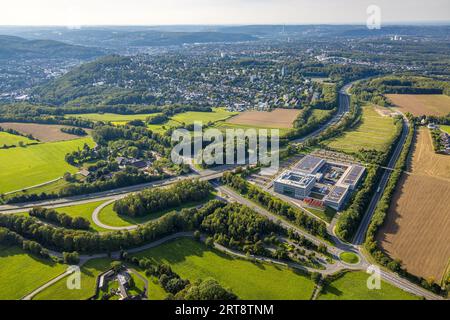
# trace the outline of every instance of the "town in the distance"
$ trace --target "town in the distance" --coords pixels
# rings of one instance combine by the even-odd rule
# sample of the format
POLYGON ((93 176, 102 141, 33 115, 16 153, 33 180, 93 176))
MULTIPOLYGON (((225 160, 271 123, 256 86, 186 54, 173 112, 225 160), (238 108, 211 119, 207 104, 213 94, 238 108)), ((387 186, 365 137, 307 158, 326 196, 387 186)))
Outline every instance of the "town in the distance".
POLYGON ((450 288, 450 25, 384 25, 380 28, 369 28, 365 25, 262 25, 42 27, 0 26, 0 300, 447 300, 450 288), (179 133, 202 137, 199 147, 194 141, 184 145, 190 152, 174 159, 179 133), (254 157, 267 141, 266 155, 277 158, 277 167, 254 157), (252 132, 260 133, 255 141, 252 132))

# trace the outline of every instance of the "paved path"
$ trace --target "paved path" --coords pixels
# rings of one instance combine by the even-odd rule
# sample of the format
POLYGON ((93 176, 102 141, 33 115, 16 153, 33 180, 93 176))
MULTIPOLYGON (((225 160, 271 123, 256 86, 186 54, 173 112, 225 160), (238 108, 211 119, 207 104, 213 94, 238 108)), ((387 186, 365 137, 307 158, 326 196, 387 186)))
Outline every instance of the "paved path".
POLYGON ((10 191, 3 194, 6 195, 7 195, 22 191, 47 185, 57 181, 63 178, 64 177, 58 177, 58 178, 45 182, 32 186, 27 187, 12 191, 10 191))
POLYGON ((105 224, 100 221, 98 216, 102 209, 118 200, 124 197, 118 197, 107 201, 96 208, 94 210, 92 214, 92 219, 93 221, 96 225, 105 229, 112 230, 131 230, 135 229, 139 226, 138 225, 124 226, 120 227, 114 226, 110 226, 105 224))

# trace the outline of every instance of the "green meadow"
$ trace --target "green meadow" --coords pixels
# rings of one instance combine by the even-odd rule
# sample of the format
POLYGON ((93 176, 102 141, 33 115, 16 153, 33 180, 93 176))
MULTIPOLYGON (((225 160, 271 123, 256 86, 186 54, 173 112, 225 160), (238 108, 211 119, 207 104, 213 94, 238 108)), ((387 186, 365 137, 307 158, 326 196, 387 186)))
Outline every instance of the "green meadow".
POLYGON ((10 146, 14 145, 18 147, 20 142, 21 142, 25 144, 35 143, 36 141, 30 139, 19 135, 15 135, 7 132, 0 132, 0 147, 5 146, 3 145, 10 146))
POLYGON ((81 267, 81 276, 80 289, 67 289, 67 277, 61 279, 35 296, 32 300, 85 300, 93 296, 95 293, 96 280, 99 274, 109 269, 111 260, 106 258, 104 259, 97 259, 91 260, 81 267))
POLYGON ((450 125, 440 125, 441 130, 442 130, 447 133, 450 134, 450 125))
POLYGON ((140 114, 134 114, 126 115, 110 113, 88 113, 86 114, 66 114, 65 117, 70 117, 81 118, 93 121, 101 121, 106 122, 125 123, 134 120, 145 120, 149 117, 153 117, 162 113, 140 114))
POLYGON ((343 135, 329 140, 325 144, 333 149, 340 150, 346 152, 357 152, 361 149, 374 149, 380 151, 384 151, 391 145, 396 133, 396 128, 393 118, 386 116, 382 116, 374 110, 374 107, 370 106, 363 107, 363 112, 361 122, 354 128, 345 132, 343 135))
POLYGON ((111 231, 100 227, 95 224, 94 223, 92 219, 92 214, 95 209, 103 203, 106 201, 95 201, 97 202, 92 202, 84 204, 77 205, 65 207, 57 208, 56 211, 65 213, 73 217, 81 217, 85 218, 90 221, 91 225, 91 231, 95 231, 100 232, 111 231))
POLYGON ((396 287, 388 283, 384 282, 381 283, 381 289, 368 290, 366 282, 369 275, 364 272, 357 271, 359 272, 347 272, 329 285, 326 285, 318 299, 321 300, 415 300, 419 298, 396 287))
POLYGON ((42 143, 21 148, 0 149, 0 193, 17 190, 49 181, 60 177, 66 172, 76 173, 78 169, 68 164, 65 160, 65 155, 68 153, 83 147, 86 142, 92 147, 94 143, 91 137, 65 141, 42 143))
POLYGON ((137 254, 138 257, 146 257, 151 260, 159 263, 163 262, 171 265, 172 269, 182 277, 191 280, 202 279, 213 277, 224 286, 229 288, 242 299, 286 299, 290 300, 299 299, 310 299, 315 284, 309 277, 281 267, 260 263, 256 263, 231 257, 216 250, 207 248, 204 244, 186 238, 173 241, 137 254))
POLYGON ((31 255, 25 252, 20 247, 7 247, 0 245, 0 300, 13 300, 20 299, 25 295, 30 293, 42 285, 66 271, 66 266, 54 262, 50 260, 45 260, 31 255))

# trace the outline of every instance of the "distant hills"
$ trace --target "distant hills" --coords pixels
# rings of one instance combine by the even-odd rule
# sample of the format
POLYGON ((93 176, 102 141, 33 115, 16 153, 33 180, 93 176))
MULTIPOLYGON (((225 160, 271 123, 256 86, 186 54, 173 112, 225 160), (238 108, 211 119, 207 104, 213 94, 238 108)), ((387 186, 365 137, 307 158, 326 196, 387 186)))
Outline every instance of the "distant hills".
POLYGON ((0 59, 13 59, 36 58, 63 58, 68 59, 72 58, 77 59, 87 59, 103 55, 104 53, 101 49, 67 44, 62 42, 51 40, 28 40, 21 37, 0 35, 0 59))

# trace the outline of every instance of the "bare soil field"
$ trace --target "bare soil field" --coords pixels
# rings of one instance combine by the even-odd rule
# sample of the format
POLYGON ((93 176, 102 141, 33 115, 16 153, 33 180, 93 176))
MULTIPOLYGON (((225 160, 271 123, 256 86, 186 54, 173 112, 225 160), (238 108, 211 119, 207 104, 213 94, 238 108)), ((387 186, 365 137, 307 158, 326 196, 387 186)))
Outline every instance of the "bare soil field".
POLYGON ((378 234, 377 239, 382 248, 393 258, 399 258, 410 273, 440 282, 444 274, 450 255, 450 208, 449 204, 450 186, 450 156, 434 154, 431 138, 427 128, 421 128, 418 132, 409 165, 409 173, 403 175, 399 187, 396 192, 384 225, 378 234))
MULTIPOLYGON (((64 133, 59 130, 63 127, 69 127, 71 126, 57 125, 38 124, 32 123, 20 123, 7 122, 3 123, 0 123, 0 127, 7 129, 13 129, 22 133, 27 134, 31 134, 35 138, 42 142, 49 142, 71 140, 76 139, 81 137, 75 135, 64 133)), ((84 130, 88 132, 90 130, 84 130)))
POLYGON ((301 111, 302 110, 286 109, 280 109, 278 108, 270 112, 264 111, 246 111, 239 114, 227 120, 226 122, 241 125, 260 127, 275 128, 292 128, 294 120, 295 120, 301 111))
POLYGON ((447 115, 450 111, 450 97, 445 95, 422 95, 400 94, 387 94, 386 97, 394 104, 399 107, 402 112, 409 112, 416 116, 425 115, 429 115, 442 116, 447 115))

